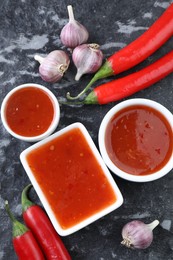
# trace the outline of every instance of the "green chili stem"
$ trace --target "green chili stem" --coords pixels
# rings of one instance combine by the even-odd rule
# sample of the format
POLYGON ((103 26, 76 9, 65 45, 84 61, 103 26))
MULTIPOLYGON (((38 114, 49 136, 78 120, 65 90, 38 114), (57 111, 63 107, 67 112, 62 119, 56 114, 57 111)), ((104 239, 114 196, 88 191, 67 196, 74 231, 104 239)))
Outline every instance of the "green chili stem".
POLYGON ((73 102, 68 102, 70 101, 64 102, 60 102, 61 104, 68 105, 85 105, 83 104, 91 105, 98 104, 98 100, 96 95, 94 91, 91 91, 88 95, 83 101, 73 102))
POLYGON ((21 198, 22 202, 22 211, 24 212, 30 207, 34 205, 36 205, 28 199, 27 194, 28 192, 32 186, 32 184, 30 184, 26 186, 22 192, 21 198))
POLYGON ((9 206, 8 201, 5 201, 5 208, 7 213, 11 220, 13 225, 13 229, 12 234, 13 232, 13 238, 17 237, 22 235, 28 231, 30 230, 24 225, 15 219, 15 218, 11 212, 9 206))
POLYGON ((14 217, 10 210, 9 206, 8 201, 5 201, 5 207, 6 211, 12 222, 18 221, 14 218, 14 217))
POLYGON ((97 81, 97 79, 96 74, 91 80, 87 86, 83 89, 84 90, 80 92, 77 96, 73 97, 69 94, 71 93, 69 91, 66 96, 68 98, 66 99, 73 100, 79 99, 82 95, 86 93, 89 88, 97 81))
POLYGON ((94 76, 88 84, 77 96, 73 97, 71 96, 69 92, 67 93, 66 98, 70 100, 74 100, 79 99, 82 95, 86 93, 87 91, 97 80, 108 77, 114 74, 113 69, 112 71, 111 65, 107 60, 102 66, 96 73, 94 76))

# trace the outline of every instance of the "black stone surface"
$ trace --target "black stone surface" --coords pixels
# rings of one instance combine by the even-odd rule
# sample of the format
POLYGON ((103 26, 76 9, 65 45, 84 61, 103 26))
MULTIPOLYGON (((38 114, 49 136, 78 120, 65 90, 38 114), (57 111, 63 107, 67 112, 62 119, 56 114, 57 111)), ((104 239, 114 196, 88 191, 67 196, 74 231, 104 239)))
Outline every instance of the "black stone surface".
MULTIPOLYGON (((112 1, 108 0, 66 1, 58 0, 1 0, 0 13, 0 103, 7 93, 16 86, 25 83, 40 83, 47 87, 62 101, 68 91, 76 95, 83 88, 90 79, 90 75, 84 76, 78 84, 74 79, 76 70, 72 62, 67 73, 60 82, 53 84, 43 82, 38 73, 38 64, 33 58, 35 54, 47 54, 54 49, 65 49, 62 45, 59 37, 61 29, 68 21, 66 6, 72 3, 76 19, 86 26, 90 34, 89 42, 97 42, 101 47, 105 58, 137 38, 160 16, 172 1, 153 0, 116 0, 112 1)), ((124 204, 117 210, 77 232, 62 239, 74 260, 109 260, 113 259, 122 260, 132 259, 137 260, 169 260, 173 259, 173 228, 172 224, 173 216, 173 170, 162 179, 148 183, 134 183, 123 180, 113 175, 124 197, 124 204), (152 244, 147 250, 131 250, 120 245, 121 239, 121 230, 124 224, 133 219, 139 219, 147 223, 157 219, 161 222, 154 232, 154 239, 152 244)), ((20 153, 32 144, 15 139, 7 133, 1 122, 0 127, 0 253, 0 259, 17 260, 12 244, 11 224, 4 209, 4 202, 8 199, 12 212, 22 222, 20 198, 22 189, 30 182, 19 160, 20 153)), ((61 106, 61 118, 57 131, 74 122, 80 122, 85 125, 98 148, 98 143, 97 139, 99 126, 106 112, 117 103, 112 103, 104 106, 89 106, 77 107, 61 106)), ((139 92, 128 98, 148 98, 159 102, 173 112, 173 74, 150 88, 139 92)), ((144 67, 173 49, 173 39, 170 39, 162 48, 144 62, 131 70, 122 74, 121 76, 144 67)), ((36 193, 32 190, 31 195, 32 200, 41 205, 36 193)))

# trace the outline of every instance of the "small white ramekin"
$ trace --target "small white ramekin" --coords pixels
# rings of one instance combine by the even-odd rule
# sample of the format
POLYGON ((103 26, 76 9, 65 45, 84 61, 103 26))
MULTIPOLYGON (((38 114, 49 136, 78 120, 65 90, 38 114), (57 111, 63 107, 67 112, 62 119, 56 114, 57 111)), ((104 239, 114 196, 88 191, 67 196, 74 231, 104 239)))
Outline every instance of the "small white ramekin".
POLYGON ((66 236, 71 234, 81 229, 107 214, 121 206, 123 202, 123 198, 120 191, 115 182, 108 169, 102 159, 100 154, 97 149, 93 141, 85 127, 80 123, 74 123, 57 132, 45 139, 31 146, 22 152, 20 156, 20 159, 27 174, 43 205, 56 231, 62 236, 66 236), (58 221, 55 217, 54 213, 51 208, 50 205, 45 196, 31 169, 27 161, 27 155, 34 150, 39 148, 67 132, 77 127, 82 133, 89 146, 100 166, 102 168, 106 178, 110 184, 111 187, 116 196, 116 201, 102 210, 92 215, 86 219, 79 223, 69 228, 65 229, 62 228, 58 221))
POLYGON ((36 142, 45 138, 54 132, 58 125, 60 117, 60 110, 59 103, 57 99, 53 93, 47 88, 41 85, 33 83, 26 83, 28 84, 23 84, 18 86, 14 88, 7 94, 3 100, 1 107, 1 119, 4 126, 7 131, 13 136, 18 139, 29 142, 36 142), (20 89, 24 88, 28 88, 26 87, 34 87, 43 90, 50 98, 53 104, 54 108, 54 117, 52 122, 47 130, 43 133, 41 135, 29 137, 27 136, 23 136, 15 133, 9 126, 7 122, 5 113, 6 105, 9 99, 14 93, 20 89))
POLYGON ((110 170, 118 176, 126 180, 136 182, 147 182, 156 180, 162 177, 168 173, 169 172, 170 172, 173 167, 173 152, 168 161, 163 167, 163 168, 156 172, 148 175, 139 176, 130 174, 126 172, 125 172, 116 166, 111 160, 107 152, 105 144, 105 134, 107 127, 108 124, 113 116, 118 112, 125 108, 135 105, 144 105, 152 108, 159 112, 166 118, 172 129, 173 129, 173 116, 171 112, 166 108, 162 105, 157 102, 147 99, 138 98, 134 99, 130 99, 122 102, 116 105, 111 109, 108 112, 103 119, 100 126, 99 131, 98 139, 100 152, 104 161, 110 170))

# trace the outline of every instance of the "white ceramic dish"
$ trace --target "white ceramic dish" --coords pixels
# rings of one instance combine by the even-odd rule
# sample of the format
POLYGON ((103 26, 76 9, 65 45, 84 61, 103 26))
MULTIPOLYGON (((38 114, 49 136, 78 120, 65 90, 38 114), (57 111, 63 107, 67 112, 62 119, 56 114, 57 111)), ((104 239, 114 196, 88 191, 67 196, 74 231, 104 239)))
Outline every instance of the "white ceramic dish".
POLYGON ((65 236, 73 233, 86 226, 107 214, 121 206, 123 202, 123 198, 121 194, 108 169, 104 163, 97 149, 88 132, 84 126, 80 123, 74 123, 43 140, 26 149, 26 150, 21 153, 20 158, 24 168, 36 191, 40 199, 56 230, 61 236, 65 236), (83 221, 79 223, 74 226, 67 229, 63 229, 58 222, 58 220, 56 219, 54 214, 41 188, 37 182, 31 169, 27 161, 27 155, 31 152, 58 137, 75 128, 78 128, 82 133, 90 147, 92 152, 102 169, 116 196, 117 200, 112 204, 101 211, 97 213, 96 213, 83 221))
POLYGON ((139 176, 130 174, 123 171, 116 166, 110 159, 106 149, 105 142, 105 134, 107 126, 113 116, 119 111, 127 107, 135 105, 143 105, 151 107, 158 111, 166 118, 170 125, 173 130, 173 116, 171 112, 162 105, 154 101, 146 99, 142 99, 139 98, 135 99, 130 99, 122 102, 116 105, 111 109, 108 112, 103 119, 100 126, 98 140, 99 138, 99 146, 102 157, 104 161, 110 170, 117 175, 122 178, 130 181, 137 182, 146 182, 153 181, 162 177, 168 173, 173 167, 173 152, 172 155, 168 161, 163 168, 156 172, 148 175, 139 176))
POLYGON ((18 139, 29 142, 35 142, 45 138, 54 132, 58 125, 60 117, 60 111, 59 104, 57 99, 51 91, 47 88, 41 85, 33 83, 28 83, 16 87, 9 92, 5 97, 2 103, 1 108, 1 116, 2 122, 6 130, 13 136, 18 139), (54 117, 52 122, 48 129, 43 134, 36 136, 29 137, 27 136, 23 136, 15 133, 9 126, 7 122, 5 113, 6 105, 9 99, 14 93, 20 89, 24 88, 31 87, 31 86, 42 90, 49 96, 53 104, 54 108, 54 117))

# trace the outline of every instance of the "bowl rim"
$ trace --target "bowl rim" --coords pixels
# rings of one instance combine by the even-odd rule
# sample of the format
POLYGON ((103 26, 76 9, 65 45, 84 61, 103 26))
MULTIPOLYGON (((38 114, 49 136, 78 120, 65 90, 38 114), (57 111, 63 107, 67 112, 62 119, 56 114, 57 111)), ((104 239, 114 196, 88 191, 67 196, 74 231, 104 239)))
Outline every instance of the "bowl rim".
POLYGON ((35 142, 41 140, 46 137, 53 133, 56 128, 58 125, 60 118, 60 108, 59 103, 57 99, 53 93, 46 87, 40 84, 32 83, 25 83, 13 88, 12 90, 8 92, 6 96, 4 98, 1 105, 1 119, 4 126, 7 131, 8 132, 14 137, 21 140, 29 142, 35 142), (35 136, 23 136, 16 133, 10 128, 8 124, 6 119, 5 112, 6 105, 9 99, 14 93, 23 88, 27 88, 29 87, 34 87, 43 90, 48 96, 51 100, 54 107, 54 117, 48 129, 43 133, 39 135, 35 136))
POLYGON ((20 160, 33 186, 49 217, 55 229, 58 233, 58 234, 62 236, 66 236, 71 234, 85 227, 95 221, 111 212, 121 206, 123 202, 123 198, 121 193, 110 172, 104 162, 90 135, 84 125, 78 122, 76 122, 58 131, 52 135, 41 141, 31 146, 23 151, 20 155, 20 160), (34 176, 34 175, 27 162, 26 158, 29 153, 47 143, 52 140, 73 129, 75 128, 79 128, 83 134, 91 149, 93 153, 93 154, 99 163, 102 168, 105 175, 111 186, 113 190, 116 195, 116 200, 114 203, 100 211, 92 215, 88 218, 77 224, 69 228, 65 229, 64 230, 58 222, 58 221, 55 217, 53 212, 49 205, 49 204, 34 176))
POLYGON ((135 105, 142 105, 151 107, 155 109, 163 115, 167 120, 173 131, 173 115, 166 107, 155 101, 149 99, 141 98, 132 98, 134 99, 129 99, 121 102, 116 105, 110 109, 104 117, 100 125, 98 137, 99 149, 103 159, 106 164, 111 171, 115 174, 123 179, 134 182, 147 182, 156 180, 166 175, 173 167, 173 152, 168 161, 161 169, 154 173, 148 175, 138 176, 127 173, 117 167, 111 160, 108 155, 105 145, 105 133, 107 126, 108 123, 115 114, 119 111, 127 107, 129 107, 135 105))

